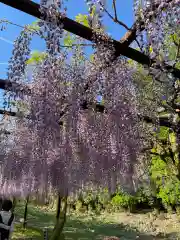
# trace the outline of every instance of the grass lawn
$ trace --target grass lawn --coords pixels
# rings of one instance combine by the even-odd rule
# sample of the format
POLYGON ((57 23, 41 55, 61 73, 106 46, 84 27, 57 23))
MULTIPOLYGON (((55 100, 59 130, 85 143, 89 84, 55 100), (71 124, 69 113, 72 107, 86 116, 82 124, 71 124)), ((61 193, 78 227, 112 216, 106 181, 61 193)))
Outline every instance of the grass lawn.
MULTIPOLYGON (((172 239, 176 240, 180 239, 180 221, 176 215, 169 215, 162 213, 157 217, 151 213, 142 214, 138 214, 118 213, 110 214, 106 213, 99 216, 92 215, 92 216, 73 214, 67 217, 67 222, 64 229, 65 239, 68 240, 72 239, 75 240, 97 240, 103 239, 104 236, 117 236, 122 240, 131 239, 129 240, 138 239, 142 240, 165 239, 172 239)), ((16 219, 15 230, 12 239, 17 239, 19 240, 24 239, 43 240, 43 228, 46 227, 53 228, 54 219, 55 213, 47 209, 34 206, 30 203, 28 210, 28 226, 26 231, 22 227, 22 223, 19 222, 19 219, 23 217, 24 206, 20 203, 16 208, 15 215, 16 213, 16 219)))

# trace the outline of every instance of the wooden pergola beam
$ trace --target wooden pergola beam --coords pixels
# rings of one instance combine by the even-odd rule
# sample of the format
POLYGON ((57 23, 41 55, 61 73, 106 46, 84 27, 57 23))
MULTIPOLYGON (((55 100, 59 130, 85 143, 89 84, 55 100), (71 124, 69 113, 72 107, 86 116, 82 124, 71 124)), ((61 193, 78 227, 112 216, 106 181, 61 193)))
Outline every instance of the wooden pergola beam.
MULTIPOLYGON (((159 121, 159 125, 162 126, 166 127, 171 128, 174 130, 176 130, 176 125, 174 124, 166 118, 159 118, 158 121, 159 121)), ((149 124, 153 124, 155 123, 155 119, 150 118, 149 116, 144 116, 140 115, 137 117, 143 121, 149 124)), ((0 114, 1 114, 14 117, 19 117, 17 113, 16 112, 8 111, 0 109, 0 114)), ((103 113, 105 109, 105 107, 103 105, 99 104, 95 104, 95 111, 97 112, 101 112, 103 113)), ((63 123, 60 119, 59 124, 59 125, 63 125, 63 123)), ((88 109, 87 107, 81 106, 84 109, 88 109)), ((28 116, 26 116, 26 118, 31 118, 28 116)), ((63 116, 63 113, 62 114, 63 116)))
MULTIPOLYGON (((130 47, 128 47, 126 41, 122 42, 117 42, 119 41, 109 39, 109 42, 114 45, 115 49, 115 58, 121 55, 122 55, 144 65, 150 65, 152 62, 149 57, 142 53, 130 47)), ((64 18, 59 18, 59 23, 63 22, 63 28, 67 31, 79 36, 87 40, 92 41, 93 41, 95 34, 93 30, 66 17, 64 18)), ((14 1, 10 0, 0 0, 0 2, 1 2, 9 6, 19 10, 30 15, 40 19, 41 18, 41 14, 39 10, 40 6, 40 5, 36 3, 29 0, 18 0, 14 1)), ((180 70, 174 68, 170 66, 167 66, 167 70, 170 70, 174 76, 180 78, 180 70)), ((102 41, 103 43, 103 38, 102 41)))
POLYGON ((11 133, 11 132, 4 129, 0 129, 0 134, 10 135, 11 133))
POLYGON ((139 115, 139 118, 143 121, 150 124, 155 124, 156 120, 158 120, 160 126, 162 126, 166 127, 171 128, 174 130, 176 130, 176 124, 173 124, 168 118, 160 117, 156 119, 152 119, 151 117, 147 116, 139 115))
POLYGON ((8 80, 0 79, 0 89, 11 91, 15 91, 15 90, 19 89, 19 91, 24 91, 22 92, 28 95, 32 92, 31 91, 28 87, 27 85, 25 88, 24 84, 22 87, 20 84, 16 83, 12 83, 12 82, 8 80))
MULTIPOLYGON (((59 18, 59 23, 63 22, 63 27, 65 30, 85 39, 91 41, 94 39, 94 34, 93 30, 73 20, 66 17, 64 18, 59 18)), ((41 14, 39 10, 40 6, 40 5, 32 1, 28 0, 18 0, 14 1, 10 0, 0 0, 0 2, 1 2, 9 6, 28 14, 39 19, 41 19, 41 14)), ((115 56, 123 55, 136 61, 138 61, 143 64, 150 64, 148 57, 134 49, 129 47, 124 47, 125 44, 119 42, 114 40, 113 43, 115 46, 116 52, 115 56)))
POLYGON ((2 79, 0 79, 0 89, 6 90, 9 89, 11 90, 12 88, 12 83, 10 81, 2 79))
POLYGON ((16 117, 17 117, 18 114, 16 112, 8 111, 0 109, 0 114, 5 115, 16 117))

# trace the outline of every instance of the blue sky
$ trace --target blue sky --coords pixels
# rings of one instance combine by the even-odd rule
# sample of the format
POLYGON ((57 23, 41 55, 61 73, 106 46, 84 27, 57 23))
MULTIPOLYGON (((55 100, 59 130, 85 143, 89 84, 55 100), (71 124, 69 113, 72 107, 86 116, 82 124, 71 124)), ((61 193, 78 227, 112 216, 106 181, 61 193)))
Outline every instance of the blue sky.
MULTIPOLYGON (((12 25, 8 25, 6 31, 0 31, 0 78, 6 78, 7 67, 7 63, 11 55, 13 47, 13 42, 19 34, 21 30, 20 28, 12 25)), ((6 19, 12 22, 17 24, 22 25, 30 24, 36 20, 36 19, 31 16, 0 3, 0 19, 6 19)), ((125 23, 130 27, 133 23, 133 0, 128 0, 124 1, 120 0, 117 0, 117 10, 119 19, 125 23)), ((76 15, 80 13, 85 14, 87 13, 87 6, 84 0, 68 0, 67 4, 68 10, 68 18, 74 19, 76 15)), ((111 34, 113 38, 119 40, 123 35, 127 31, 122 27, 115 24, 106 16, 104 19, 104 23, 107 28, 107 32, 111 34)), ((36 50, 43 51, 45 46, 43 41, 36 37, 34 37, 31 46, 31 50, 36 50)), ((110 9, 113 14, 112 7, 112 0, 107 0, 108 9, 110 9)), ((2 105, 2 90, 0 93, 0 108, 2 105)), ((34 1, 39 3, 39 0, 34 1)))

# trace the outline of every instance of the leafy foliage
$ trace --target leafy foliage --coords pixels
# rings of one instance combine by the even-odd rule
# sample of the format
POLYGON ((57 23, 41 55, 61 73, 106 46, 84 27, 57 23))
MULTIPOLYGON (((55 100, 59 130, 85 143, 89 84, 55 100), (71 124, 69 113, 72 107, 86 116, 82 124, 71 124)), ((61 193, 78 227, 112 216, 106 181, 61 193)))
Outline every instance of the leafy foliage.
POLYGON ((37 51, 33 51, 31 54, 30 58, 25 62, 28 64, 38 64, 43 61, 46 57, 47 56, 46 53, 41 52, 37 51))
POLYGON ((79 14, 78 14, 75 19, 77 22, 82 24, 87 27, 90 27, 88 20, 88 16, 87 15, 79 14))
POLYGON ((74 41, 70 33, 68 32, 66 32, 64 39, 64 45, 67 46, 73 46, 71 45, 75 42, 74 41))

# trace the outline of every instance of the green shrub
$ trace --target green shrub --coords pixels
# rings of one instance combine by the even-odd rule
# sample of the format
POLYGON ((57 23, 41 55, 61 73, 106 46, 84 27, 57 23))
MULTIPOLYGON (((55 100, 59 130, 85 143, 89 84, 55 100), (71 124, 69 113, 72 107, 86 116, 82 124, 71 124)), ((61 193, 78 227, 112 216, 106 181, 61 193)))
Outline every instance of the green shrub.
POLYGON ((103 208, 105 209, 108 204, 109 204, 110 200, 110 195, 107 188, 105 188, 101 190, 98 192, 98 202, 102 207, 103 208))
POLYGON ((127 194, 121 193, 119 193, 113 197, 111 201, 111 204, 118 210, 119 210, 123 209, 132 211, 137 201, 135 197, 127 194))
POLYGON ((82 202, 79 200, 77 200, 76 205, 76 211, 79 211, 79 213, 82 209, 82 202))
POLYGON ((180 215, 180 206, 178 204, 176 207, 176 212, 179 217, 180 215))
POLYGON ((142 187, 139 189, 138 190, 136 194, 136 199, 137 203, 139 206, 143 206, 147 208, 149 208, 150 206, 150 208, 154 206, 155 202, 155 197, 151 189, 150 190, 150 186, 145 186, 147 187, 142 187))
POLYGON ((111 202, 109 202, 106 206, 105 211, 106 211, 110 213, 114 210, 113 206, 111 202))
POLYGON ((169 209, 174 207, 180 204, 180 181, 176 179, 173 179, 170 181, 165 182, 165 184, 159 188, 159 190, 158 195, 157 193, 158 198, 162 199, 162 201, 166 209, 169 209))

